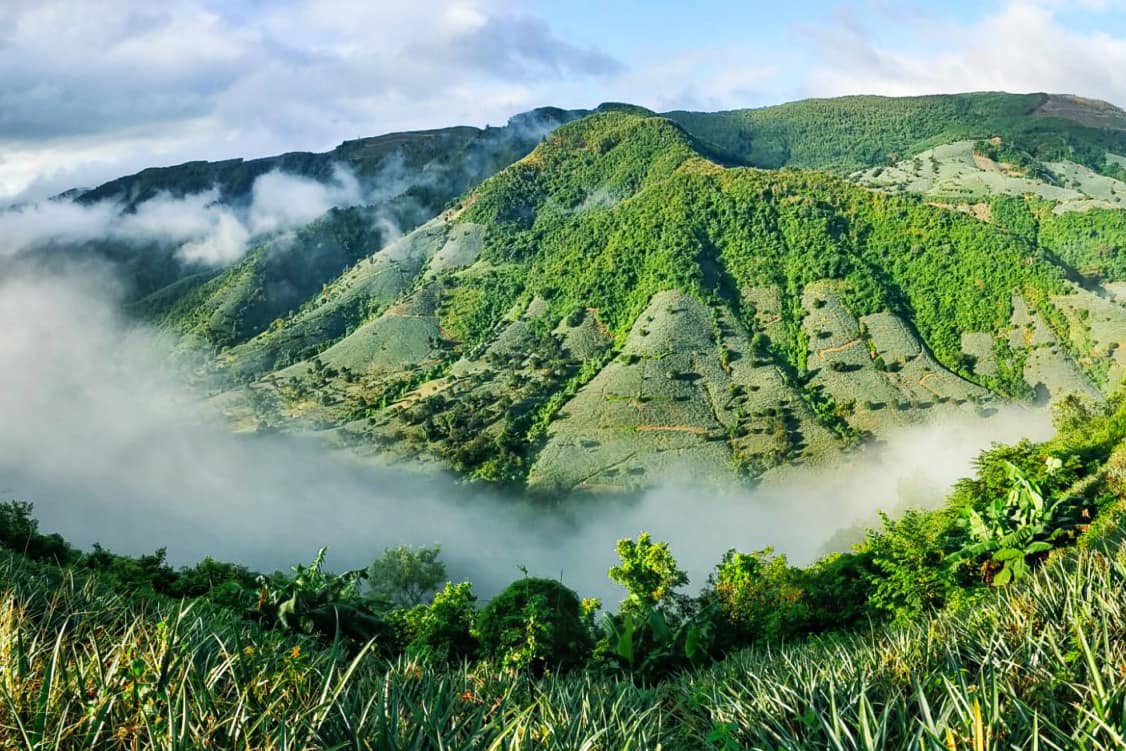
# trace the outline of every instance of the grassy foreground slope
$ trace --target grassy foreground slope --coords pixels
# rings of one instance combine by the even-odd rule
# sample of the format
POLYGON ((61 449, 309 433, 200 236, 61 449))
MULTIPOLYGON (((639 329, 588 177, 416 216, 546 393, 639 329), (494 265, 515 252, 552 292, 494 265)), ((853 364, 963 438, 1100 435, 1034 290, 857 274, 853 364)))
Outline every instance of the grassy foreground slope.
POLYGON ((1118 667, 1126 658, 1126 616, 1121 595, 1126 579, 1122 556, 1086 552, 1051 566, 1025 586, 1003 592, 982 606, 925 619, 916 625, 739 654, 708 670, 684 674, 652 690, 629 681, 572 674, 537 680, 488 665, 445 668, 414 657, 388 663, 366 651, 354 656, 338 650, 314 648, 281 634, 258 632, 200 605, 188 610, 172 604, 143 610, 95 582, 83 583, 6 560, 0 603, 0 645, 9 666, 0 684, 0 737, 12 749, 216 748, 497 749, 655 748, 676 749, 927 749, 1028 748, 1121 749, 1126 681, 1118 667))
MULTIPOLYGON (((218 377, 240 387, 220 400, 245 427, 332 428, 338 441, 409 461, 445 464, 466 475, 547 492, 636 488, 657 481, 660 471, 689 466, 700 477, 756 476, 781 463, 818 460, 895 427, 948 413, 977 412, 989 398, 1109 393, 1122 375, 1116 346, 1126 314, 1118 305, 1100 308, 1098 331, 1088 336, 1080 309, 1096 307, 1100 292, 1077 288, 1073 266, 1062 260, 1063 241, 957 211, 913 193, 868 190, 823 171, 721 167, 703 155, 710 149, 669 119, 615 108, 561 127, 525 158, 497 174, 423 229, 357 263, 293 313, 217 359, 218 377)), ((1071 221, 1048 210, 1045 227, 1071 221)))
POLYGON ((884 749, 1121 748, 1126 720, 1126 601, 1126 551, 1122 550, 1126 475, 1126 412, 1120 399, 1111 410, 1073 404, 1059 413, 1061 436, 1046 444, 999 447, 983 456, 978 476, 961 484, 945 508, 887 523, 854 552, 796 570, 768 552, 726 555, 698 598, 675 595, 680 580, 666 548, 641 539, 618 544, 624 566, 609 573, 631 593, 602 623, 574 612, 577 596, 553 581, 521 579, 480 610, 467 584, 447 585, 429 604, 397 608, 359 596, 354 575, 333 576, 316 565, 255 581, 247 571, 211 561, 176 572, 154 555, 133 559, 74 551, 56 537, 40 535, 9 505, 0 516, 0 656, 0 741, 19 749, 137 748, 546 749, 884 749), (1001 541, 989 550, 976 546, 975 515, 994 522, 989 509, 1032 488, 1044 505, 1015 529, 1026 571, 1003 583, 1001 574, 1015 559, 1001 541), (582 644, 557 637, 573 617, 577 638, 582 644), (523 598, 533 587, 553 595, 523 598))

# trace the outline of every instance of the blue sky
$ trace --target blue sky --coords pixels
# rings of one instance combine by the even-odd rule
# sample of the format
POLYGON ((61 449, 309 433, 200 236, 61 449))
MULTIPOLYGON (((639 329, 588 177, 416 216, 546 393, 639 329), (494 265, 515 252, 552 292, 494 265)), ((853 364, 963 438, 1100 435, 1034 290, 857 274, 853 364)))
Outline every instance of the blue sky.
POLYGON ((607 100, 630 101, 660 110, 754 107, 806 97, 862 93, 897 95, 991 89, 1077 93, 1126 105, 1126 5, 1122 0, 995 0, 935 2, 878 0, 789 0, 785 2, 587 0, 232 0, 3 0, 0 4, 0 202, 34 199, 77 185, 90 185, 149 165, 330 148, 343 140, 403 129, 503 122, 509 115, 541 105, 590 107, 607 100))

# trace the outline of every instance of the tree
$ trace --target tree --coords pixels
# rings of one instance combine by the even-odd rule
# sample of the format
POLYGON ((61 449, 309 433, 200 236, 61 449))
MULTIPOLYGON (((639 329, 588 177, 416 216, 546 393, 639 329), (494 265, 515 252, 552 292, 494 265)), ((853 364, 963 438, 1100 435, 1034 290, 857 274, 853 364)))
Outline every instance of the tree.
POLYGON ((882 529, 869 531, 860 551, 871 559, 869 605, 874 611, 886 613, 899 622, 908 622, 929 609, 942 606, 958 586, 952 571, 941 565, 949 539, 951 523, 946 514, 909 509, 897 521, 881 513, 882 529))
POLYGON ((1091 421, 1094 415, 1098 414, 1100 410, 1092 401, 1076 393, 1070 393, 1052 404, 1052 419, 1054 427, 1061 433, 1073 432, 1080 429, 1091 421))
POLYGON ((679 568, 666 542, 653 543, 648 532, 642 532, 637 541, 626 538, 618 541, 615 549, 622 563, 608 570, 611 580, 627 589, 631 595, 622 602, 622 610, 639 607, 654 608, 671 600, 675 589, 688 583, 687 574, 679 568))
POLYGON ((10 501, 0 503, 0 548, 7 548, 24 555, 33 560, 53 561, 58 564, 65 564, 77 560, 80 556, 79 552, 64 541, 58 534, 44 535, 38 532, 38 522, 32 515, 33 505, 25 502, 10 501))
POLYGON ((761 640, 772 641, 799 631, 806 620, 807 610, 800 581, 800 572, 790 567, 784 555, 775 555, 770 547, 760 551, 747 553, 728 550, 710 578, 711 592, 730 628, 724 630, 735 645, 749 644, 761 640))
POLYGON ((369 592, 375 597, 384 598, 398 605, 407 607, 420 604, 428 594, 436 591, 446 579, 445 564, 439 560, 440 546, 414 548, 405 545, 385 549, 383 555, 368 566, 367 573, 367 584, 369 592))

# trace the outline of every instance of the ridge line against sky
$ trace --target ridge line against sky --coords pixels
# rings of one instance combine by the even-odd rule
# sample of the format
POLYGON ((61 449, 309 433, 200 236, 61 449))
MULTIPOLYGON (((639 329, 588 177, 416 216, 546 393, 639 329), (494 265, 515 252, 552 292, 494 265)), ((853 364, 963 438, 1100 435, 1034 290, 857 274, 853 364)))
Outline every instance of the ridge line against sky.
POLYGON ((167 0, 158 4, 127 0, 8 0, 0 8, 0 204, 39 199, 72 187, 89 186, 146 167, 194 160, 261 156, 296 150, 325 151, 345 140, 401 130, 503 123, 510 115, 539 106, 592 107, 602 101, 627 101, 662 111, 677 109, 713 110, 760 106, 807 97, 866 93, 896 95, 988 90, 1069 92, 1126 105, 1126 3, 1118 0, 1015 0, 927 2, 787 0, 786 4, 713 0, 690 5, 672 0, 568 0, 377 0, 167 0))

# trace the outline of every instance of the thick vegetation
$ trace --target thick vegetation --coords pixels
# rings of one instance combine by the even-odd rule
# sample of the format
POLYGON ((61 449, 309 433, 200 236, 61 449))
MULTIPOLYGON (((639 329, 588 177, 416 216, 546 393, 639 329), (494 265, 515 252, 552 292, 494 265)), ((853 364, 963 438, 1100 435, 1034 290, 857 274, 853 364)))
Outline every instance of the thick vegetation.
POLYGON ((893 164, 933 146, 960 140, 999 137, 1015 143, 1041 161, 1069 159, 1110 174, 1120 174, 1106 159, 1106 152, 1126 153, 1126 133, 1121 111, 1111 128, 1092 126, 1045 108, 1057 99, 1045 94, 972 93, 968 94, 891 98, 874 96, 854 96, 829 99, 814 99, 758 109, 713 113, 672 112, 669 116, 735 163, 765 168, 796 167, 828 170, 845 173, 869 167, 893 164))
POLYGON ((4 581, 0 596, 0 647, 10 668, 0 675, 0 732, 17 749, 192 746, 207 738, 210 747, 466 748, 494 742, 497 747, 621 747, 628 741, 669 748, 956 748, 1025 746, 1034 737, 1058 748, 1114 748, 1124 719, 1122 587, 1126 578, 1119 546, 1126 473, 1126 402, 1101 409, 1072 400, 1059 410, 1060 436, 1047 443, 998 447, 982 455, 977 476, 960 484, 944 508, 887 521, 854 550, 798 569, 770 551, 727 552, 698 596, 680 592, 686 580, 668 546, 645 535, 618 543, 620 562, 609 574, 628 591, 618 612, 596 619, 597 608, 558 582, 523 577, 480 610, 469 584, 446 584, 427 604, 395 605, 391 595, 404 593, 434 588, 434 551, 397 548, 368 570, 333 575, 317 560, 286 575, 261 576, 211 561, 176 571, 159 554, 130 559, 98 549, 86 554, 37 529, 27 505, 5 504, 0 515, 4 581), (1078 541, 1087 552, 1068 551, 1078 541))
MULTIPOLYGON (((577 487, 631 489, 652 483, 663 452, 689 453, 706 474, 755 478, 780 464, 824 457, 899 425, 951 410, 968 411, 991 395, 1016 399, 1077 388, 1107 393, 1121 377, 1114 349, 1126 339, 1117 309, 1070 311, 1060 297, 1072 282, 1116 281, 1126 275, 1118 250, 1126 238, 1118 197, 1116 154, 1126 153, 1126 115, 1108 105, 1059 96, 981 93, 914 98, 848 97, 726 113, 655 113, 626 105, 603 105, 593 112, 535 111, 496 129, 454 129, 349 142, 328 155, 297 154, 252 162, 198 163, 145 172, 107 184, 81 199, 136 202, 160 193, 183 194, 214 184, 227 204, 246 202, 255 177, 277 167, 320 180, 338 163, 352 167, 366 188, 391 169, 395 190, 376 190, 370 206, 335 209, 294 233, 258 238, 244 259, 222 270, 181 267, 169 248, 98 247, 135 282, 131 311, 173 330, 193 352, 213 356, 199 375, 240 430, 315 430, 355 449, 445 465, 465 477, 548 494, 577 487), (906 184, 861 189, 859 168, 882 169, 960 139, 966 148, 941 167, 967 184, 994 169, 973 199, 911 193, 906 184), (994 185, 1040 186, 1063 202, 1056 180, 1094 182, 1080 213, 1035 197, 989 196, 994 185), (608 457, 629 440, 638 459, 627 467, 608 457), (695 336, 706 325, 711 346, 695 336)), ((908 175, 942 171, 933 157, 908 175)))

